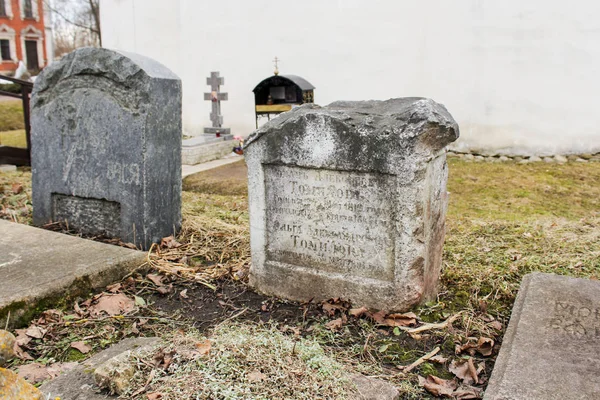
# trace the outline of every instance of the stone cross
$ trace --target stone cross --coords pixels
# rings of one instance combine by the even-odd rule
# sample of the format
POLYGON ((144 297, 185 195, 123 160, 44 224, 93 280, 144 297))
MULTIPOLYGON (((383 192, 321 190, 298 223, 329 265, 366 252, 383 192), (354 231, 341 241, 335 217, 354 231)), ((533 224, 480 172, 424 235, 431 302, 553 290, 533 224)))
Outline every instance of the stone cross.
POLYGON ((224 78, 219 76, 219 71, 215 72, 211 72, 211 76, 207 78, 207 83, 211 88, 211 93, 204 93, 204 100, 212 101, 212 110, 210 115, 210 119, 212 122, 212 127, 204 129, 204 133, 216 133, 229 134, 229 129, 222 128, 223 122, 223 118, 221 114, 220 101, 228 101, 228 93, 224 93, 220 92, 220 85, 224 85, 224 78))

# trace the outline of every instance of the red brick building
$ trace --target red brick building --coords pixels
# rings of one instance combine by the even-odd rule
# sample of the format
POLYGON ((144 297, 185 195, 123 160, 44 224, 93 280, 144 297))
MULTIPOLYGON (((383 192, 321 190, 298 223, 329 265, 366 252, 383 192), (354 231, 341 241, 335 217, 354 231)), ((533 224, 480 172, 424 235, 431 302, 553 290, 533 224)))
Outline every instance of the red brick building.
POLYGON ((0 72, 16 71, 20 59, 31 72, 38 71, 48 64, 48 58, 46 52, 46 36, 43 0, 0 0, 0 72))

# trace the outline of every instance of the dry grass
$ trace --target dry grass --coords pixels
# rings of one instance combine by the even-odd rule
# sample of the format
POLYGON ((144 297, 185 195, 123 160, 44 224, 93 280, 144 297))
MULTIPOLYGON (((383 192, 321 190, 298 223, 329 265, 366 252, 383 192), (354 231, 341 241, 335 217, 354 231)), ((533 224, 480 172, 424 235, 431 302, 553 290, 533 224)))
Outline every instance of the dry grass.
POLYGON ((158 248, 150 254, 150 265, 162 272, 174 275, 187 280, 193 280, 205 284, 212 280, 221 278, 225 276, 231 276, 237 279, 245 277, 250 261, 248 214, 246 198, 241 196, 229 196, 211 195, 200 193, 184 192, 182 213, 184 217, 183 227, 178 237, 179 246, 166 250, 158 248))
POLYGON ((169 344, 162 352, 175 354, 167 371, 152 367, 154 354, 137 363, 137 371, 134 378, 135 384, 124 397, 138 390, 147 382, 149 376, 155 376, 149 383, 147 392, 162 393, 164 400, 205 399, 311 399, 356 399, 354 385, 347 379, 347 373, 342 365, 327 355, 315 339, 294 338, 283 334, 274 326, 227 323, 216 327, 209 340, 192 330, 166 337, 169 344))
POLYGON ((15 222, 30 224, 32 220, 31 185, 31 174, 28 168, 21 168, 15 172, 8 172, 0 173, 0 218, 9 220, 15 222))

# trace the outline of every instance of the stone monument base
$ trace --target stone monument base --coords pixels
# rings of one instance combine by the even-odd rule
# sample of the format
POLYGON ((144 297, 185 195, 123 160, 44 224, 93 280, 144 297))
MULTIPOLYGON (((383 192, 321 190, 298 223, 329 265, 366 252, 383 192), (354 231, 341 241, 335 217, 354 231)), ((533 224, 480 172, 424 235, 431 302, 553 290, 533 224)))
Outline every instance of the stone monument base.
POLYGON ((238 142, 233 139, 231 134, 221 136, 220 138, 216 138, 214 134, 208 135, 207 134, 182 141, 182 164, 189 165, 193 165, 218 159, 230 154, 238 142))
POLYGON ((214 136, 216 133, 220 132, 222 136, 225 135, 230 135, 231 133, 231 129, 229 128, 221 128, 209 127, 205 127, 204 130, 204 134, 210 134, 214 136))

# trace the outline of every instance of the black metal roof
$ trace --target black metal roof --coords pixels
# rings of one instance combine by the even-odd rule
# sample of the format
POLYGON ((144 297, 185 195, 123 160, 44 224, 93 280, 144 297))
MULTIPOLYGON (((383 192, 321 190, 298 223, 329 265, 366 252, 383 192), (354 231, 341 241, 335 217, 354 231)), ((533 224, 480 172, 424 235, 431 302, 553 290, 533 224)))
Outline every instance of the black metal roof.
POLYGON ((258 84, 252 91, 255 92, 262 86, 268 84, 272 80, 282 79, 290 81, 299 87, 303 91, 312 90, 316 88, 305 79, 299 76, 295 75, 274 75, 265 79, 258 84))

